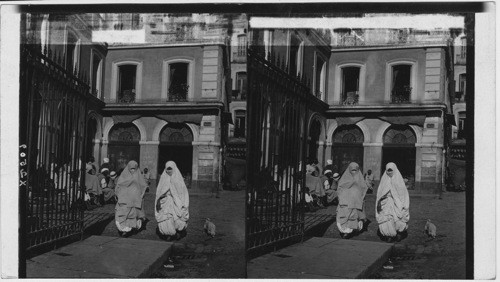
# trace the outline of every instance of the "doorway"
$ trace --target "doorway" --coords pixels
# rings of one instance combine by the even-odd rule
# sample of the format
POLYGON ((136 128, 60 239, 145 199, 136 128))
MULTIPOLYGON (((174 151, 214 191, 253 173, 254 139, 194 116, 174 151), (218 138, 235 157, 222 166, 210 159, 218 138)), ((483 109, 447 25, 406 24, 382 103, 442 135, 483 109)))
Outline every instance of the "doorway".
POLYGON ((160 177, 164 170, 167 161, 174 161, 184 178, 190 178, 192 175, 192 168, 193 164, 192 160, 193 156, 193 148, 192 144, 193 140, 193 134, 187 125, 183 123, 169 123, 164 127, 160 133, 160 139, 158 163, 158 177, 160 177))

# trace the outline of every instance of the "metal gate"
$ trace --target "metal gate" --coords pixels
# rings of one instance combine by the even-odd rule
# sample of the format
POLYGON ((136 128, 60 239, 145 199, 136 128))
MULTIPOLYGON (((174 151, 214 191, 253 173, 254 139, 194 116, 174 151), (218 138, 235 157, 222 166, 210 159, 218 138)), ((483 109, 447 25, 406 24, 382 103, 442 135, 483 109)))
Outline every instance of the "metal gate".
POLYGON ((269 247, 273 248, 286 241, 301 240, 304 230, 304 214, 298 205, 305 196, 299 187, 304 187, 306 150, 306 134, 307 100, 313 98, 310 89, 297 78, 289 75, 286 71, 286 66, 281 65, 279 60, 267 60, 252 50, 249 50, 247 64, 249 94, 247 102, 248 123, 247 154, 247 207, 246 248, 249 255, 269 247))
POLYGON ((42 53, 37 46, 23 44, 21 48, 20 107, 20 130, 21 162, 20 173, 21 179, 20 196, 22 228, 24 250, 29 253, 75 235, 81 235, 83 231, 83 210, 76 202, 82 195, 84 180, 83 169, 85 165, 83 161, 85 146, 84 146, 89 86, 75 74, 61 67, 60 57, 42 53))

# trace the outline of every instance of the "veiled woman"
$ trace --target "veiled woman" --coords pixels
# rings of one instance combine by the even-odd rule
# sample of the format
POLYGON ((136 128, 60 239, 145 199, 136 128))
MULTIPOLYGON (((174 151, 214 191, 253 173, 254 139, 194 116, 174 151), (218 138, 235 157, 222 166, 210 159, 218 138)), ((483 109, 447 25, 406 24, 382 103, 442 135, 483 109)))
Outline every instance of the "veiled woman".
POLYGON ((155 217, 158 223, 158 231, 168 239, 174 238, 178 239, 183 236, 187 227, 187 223, 189 219, 189 198, 188 191, 181 173, 173 161, 168 161, 158 183, 155 203, 156 201, 155 217))
POLYGON ((364 211, 364 198, 368 188, 365 183, 363 175, 359 168, 359 164, 352 162, 345 171, 339 181, 337 192, 338 192, 339 203, 337 209, 337 217, 336 215, 337 226, 341 234, 341 238, 347 238, 351 236, 354 230, 359 231, 363 229, 363 223, 366 218, 364 211))
POLYGON ((387 163, 385 172, 381 178, 377 193, 376 206, 376 219, 378 223, 380 232, 384 240, 391 242, 395 239, 396 241, 400 241, 405 234, 408 227, 409 215, 409 195, 405 183, 401 174, 394 163, 387 163))
POLYGON ((144 213, 142 203, 143 203, 142 199, 144 195, 147 185, 144 180, 144 179, 139 170, 137 162, 132 160, 127 165, 117 180, 115 189, 115 193, 118 199, 115 209, 115 217, 116 225, 122 236, 126 235, 133 229, 141 229, 144 213))

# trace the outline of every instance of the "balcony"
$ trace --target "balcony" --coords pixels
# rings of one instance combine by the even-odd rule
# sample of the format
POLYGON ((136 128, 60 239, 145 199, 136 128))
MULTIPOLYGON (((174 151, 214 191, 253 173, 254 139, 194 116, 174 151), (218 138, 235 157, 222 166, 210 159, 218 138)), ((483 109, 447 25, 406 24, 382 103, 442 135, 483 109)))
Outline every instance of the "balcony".
POLYGON ((394 104, 399 104, 410 103, 410 100, 412 88, 409 86, 404 86, 402 87, 394 88, 391 93, 391 103, 394 104))
POLYGON ((189 85, 185 83, 180 83, 182 84, 173 84, 169 87, 168 92, 168 101, 176 101, 174 102, 183 101, 187 101, 188 92, 189 88, 189 85))
POLYGON ((455 92, 455 103, 460 103, 465 102, 465 93, 461 91, 457 92, 455 92))
POLYGON ((342 105, 357 105, 359 102, 359 92, 357 91, 353 92, 347 92, 347 93, 342 95, 342 97, 344 97, 342 101, 342 105))
POLYGON ((232 90, 232 101, 246 101, 246 91, 234 90, 232 90))
POLYGON ((117 97, 118 97, 116 101, 118 103, 135 103, 136 94, 135 89, 127 89, 129 90, 124 90, 120 92, 117 93, 117 97))

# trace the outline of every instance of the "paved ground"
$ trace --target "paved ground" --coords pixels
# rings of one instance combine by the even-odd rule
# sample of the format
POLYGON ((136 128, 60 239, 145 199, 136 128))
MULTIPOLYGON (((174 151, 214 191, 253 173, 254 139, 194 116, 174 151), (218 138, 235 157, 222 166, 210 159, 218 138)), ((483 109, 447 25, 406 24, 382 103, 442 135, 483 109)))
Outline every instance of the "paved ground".
MULTIPOLYGON (((384 279, 465 279, 465 232, 465 193, 450 192, 444 193, 441 200, 437 195, 410 195, 410 217, 408 237, 399 243, 395 243, 395 249, 392 257, 385 267, 392 266, 393 269, 380 268, 371 278, 384 279), (437 226, 437 239, 430 240, 423 232, 425 223, 428 218, 437 226)), ((377 234, 377 226, 375 218, 375 195, 366 195, 366 210, 368 219, 372 221, 369 225, 367 231, 349 240, 357 240, 381 242, 377 234)), ((322 236, 329 238, 340 238, 336 223, 332 223, 322 236)), ((329 212, 334 212, 335 208, 331 206, 327 209, 321 210, 322 213, 329 212)))
MULTIPOLYGON (((244 278, 246 274, 245 255, 244 249, 245 227, 244 219, 245 215, 245 191, 221 191, 218 199, 213 195, 190 195, 190 218, 186 237, 174 242, 172 254, 173 263, 165 261, 165 266, 151 276, 157 278, 244 278), (217 227, 217 235, 213 238, 207 237, 202 230, 206 217, 210 217, 217 227)), ((155 187, 152 187, 151 191, 145 195, 145 204, 146 215, 149 220, 145 230, 128 237, 135 239, 161 240, 156 233, 157 225, 154 216, 155 187)), ((98 230, 96 235, 111 236, 118 237, 117 230, 113 219, 102 230, 98 230)), ((109 205, 99 208, 99 212, 113 211, 114 205, 109 205)))
POLYGON ((27 278, 141 278, 150 277, 154 271, 163 265, 163 261, 167 260, 172 250, 172 243, 159 241, 101 236, 92 236, 86 239, 40 255, 27 260, 27 278))
POLYGON ((314 237, 304 242, 287 247, 275 252, 258 257, 249 261, 247 267, 248 278, 257 279, 265 278, 290 279, 298 278, 317 279, 359 279, 366 278, 377 269, 383 265, 388 258, 394 245, 383 242, 374 242, 355 240, 345 240, 334 238, 322 238, 314 237))

